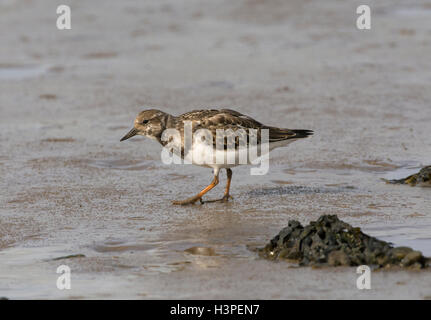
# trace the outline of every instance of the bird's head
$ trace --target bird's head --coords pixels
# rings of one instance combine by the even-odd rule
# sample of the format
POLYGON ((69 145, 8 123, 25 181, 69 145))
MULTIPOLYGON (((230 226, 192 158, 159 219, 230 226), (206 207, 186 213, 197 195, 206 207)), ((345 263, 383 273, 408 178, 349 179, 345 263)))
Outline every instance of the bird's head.
POLYGON ((136 118, 134 122, 134 126, 120 141, 126 140, 136 135, 141 135, 146 136, 151 138, 155 138, 160 137, 162 133, 165 129, 166 121, 168 115, 162 111, 154 109, 146 110, 140 112, 136 118))

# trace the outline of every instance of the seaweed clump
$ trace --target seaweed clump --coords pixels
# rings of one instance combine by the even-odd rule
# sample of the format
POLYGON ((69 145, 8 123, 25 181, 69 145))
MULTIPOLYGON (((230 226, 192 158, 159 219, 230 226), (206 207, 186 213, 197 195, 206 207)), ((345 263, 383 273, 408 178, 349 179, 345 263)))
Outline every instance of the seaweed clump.
POLYGON ((402 179, 388 180, 384 180, 388 183, 397 184, 407 184, 411 186, 431 187, 431 166, 427 166, 423 168, 417 173, 402 179))
POLYGON ((302 266, 354 266, 363 265, 376 266, 380 268, 397 267, 406 267, 416 269, 428 267, 429 259, 423 256, 420 251, 416 251, 408 247, 394 247, 389 243, 367 235, 361 232, 360 228, 356 228, 338 219, 337 215, 323 215, 316 221, 311 222, 308 226, 303 227, 298 221, 294 220, 289 221, 288 226, 281 230, 264 248, 258 249, 259 256, 272 260, 285 260, 296 263, 302 266))

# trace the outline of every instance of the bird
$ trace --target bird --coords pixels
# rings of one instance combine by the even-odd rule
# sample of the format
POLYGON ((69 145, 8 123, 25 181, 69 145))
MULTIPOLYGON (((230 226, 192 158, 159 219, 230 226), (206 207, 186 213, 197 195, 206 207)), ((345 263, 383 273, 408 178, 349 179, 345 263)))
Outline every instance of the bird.
POLYGON ((239 161, 239 152, 245 148, 251 148, 253 142, 256 147, 257 152, 255 157, 261 157, 273 149, 285 146, 294 141, 313 135, 313 130, 303 129, 288 129, 265 125, 251 117, 231 109, 205 109, 195 110, 176 116, 167 113, 157 109, 148 109, 140 112, 135 119, 133 128, 119 140, 123 141, 138 135, 144 136, 155 140, 161 144, 164 148, 168 148, 180 158, 193 164, 213 169, 213 180, 208 186, 195 195, 184 200, 173 201, 173 205, 189 205, 198 202, 202 203, 209 202, 227 202, 231 199, 230 190, 233 172, 231 168, 243 164, 251 164, 252 159, 248 159, 244 162, 239 161), (226 169, 227 181, 223 197, 220 199, 203 201, 202 197, 219 183, 219 173, 221 169, 226 169), (190 148, 186 139, 187 125, 193 135, 190 148), (266 130, 268 150, 265 154, 262 147, 265 142, 263 138, 266 130), (165 133, 173 131, 179 134, 166 137, 165 133), (224 136, 218 135, 221 129, 229 133, 224 136), (232 156, 231 160, 227 161, 228 156, 232 156), (201 131, 205 134, 198 135, 201 131))

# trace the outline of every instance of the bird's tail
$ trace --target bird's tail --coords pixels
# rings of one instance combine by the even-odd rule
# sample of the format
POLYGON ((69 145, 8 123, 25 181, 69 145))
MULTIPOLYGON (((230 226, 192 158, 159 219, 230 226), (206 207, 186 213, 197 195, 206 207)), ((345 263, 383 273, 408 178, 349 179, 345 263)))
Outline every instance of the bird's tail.
POLYGON ((302 129, 287 129, 271 127, 269 129, 269 140, 272 141, 280 141, 290 139, 296 139, 305 138, 309 136, 313 135, 314 132, 312 130, 302 129))
POLYGON ((314 134, 315 133, 311 130, 303 129, 294 129, 290 131, 293 131, 295 134, 296 135, 292 138, 305 138, 314 134))

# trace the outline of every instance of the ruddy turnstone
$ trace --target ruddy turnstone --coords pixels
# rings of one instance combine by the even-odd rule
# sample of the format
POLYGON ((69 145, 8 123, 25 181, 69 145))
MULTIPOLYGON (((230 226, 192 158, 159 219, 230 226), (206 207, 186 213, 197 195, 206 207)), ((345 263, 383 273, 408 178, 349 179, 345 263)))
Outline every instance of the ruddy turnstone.
MULTIPOLYGON (((278 128, 265 125, 244 114, 228 109, 215 110, 215 109, 191 111, 178 116, 174 116, 155 109, 140 111, 134 122, 134 126, 120 141, 128 139, 136 135, 141 135, 155 139, 164 147, 174 148, 179 151, 177 155, 191 163, 213 169, 214 177, 211 183, 195 196, 181 201, 174 201, 173 204, 181 205, 192 204, 199 200, 203 204, 202 197, 219 183, 219 172, 223 167, 227 171, 227 182, 224 195, 221 199, 206 202, 222 201, 227 202, 231 197, 229 193, 232 176, 231 168, 241 164, 249 164, 253 162, 250 158, 240 162, 239 152, 245 148, 251 149, 253 141, 256 148, 263 151, 264 137, 267 137, 267 153, 275 148, 285 146, 295 140, 308 137, 313 134, 312 130, 278 128), (188 124, 193 136, 189 141, 186 137, 187 126, 188 124), (166 138, 167 129, 173 129, 179 135, 170 135, 166 138), (229 134, 219 136, 220 130, 229 134), (187 140, 192 143, 189 148, 187 140), (197 135, 198 132, 204 132, 204 134, 197 135), (234 140, 228 141, 232 135, 234 140)), ((264 156, 264 151, 256 152, 257 157, 264 156)))

